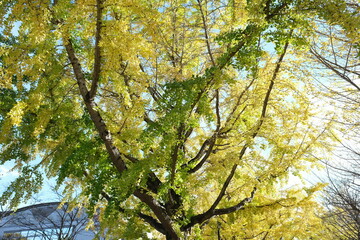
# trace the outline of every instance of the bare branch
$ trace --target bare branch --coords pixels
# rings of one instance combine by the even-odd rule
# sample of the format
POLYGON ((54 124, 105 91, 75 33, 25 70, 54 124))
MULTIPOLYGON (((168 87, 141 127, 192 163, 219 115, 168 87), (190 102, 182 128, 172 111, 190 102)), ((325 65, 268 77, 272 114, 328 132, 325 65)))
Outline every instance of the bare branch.
MULTIPOLYGON (((360 87, 346 75, 335 68, 335 66, 339 67, 340 66, 335 63, 331 64, 331 62, 320 55, 315 49, 311 49, 310 52, 325 66, 347 82, 349 83, 359 91, 360 91, 360 87)), ((345 72, 346 68, 345 67, 341 67, 345 72)), ((360 74, 357 73, 357 75, 360 75, 360 74)))

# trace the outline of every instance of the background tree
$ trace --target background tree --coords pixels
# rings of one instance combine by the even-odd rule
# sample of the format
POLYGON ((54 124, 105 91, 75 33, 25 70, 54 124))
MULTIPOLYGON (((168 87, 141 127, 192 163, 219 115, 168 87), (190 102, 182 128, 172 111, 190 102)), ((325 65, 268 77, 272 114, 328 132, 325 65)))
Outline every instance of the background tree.
MULTIPOLYGON (((319 38, 319 42, 314 44, 310 52, 315 60, 319 65, 319 69, 327 78, 318 78, 318 85, 323 93, 330 101, 334 113, 331 117, 335 123, 333 133, 337 141, 334 143, 336 147, 332 155, 333 161, 326 161, 324 162, 328 170, 328 176, 327 180, 329 184, 325 192, 325 204, 327 205, 328 211, 324 218, 331 232, 335 234, 334 238, 339 239, 360 239, 360 201, 359 197, 360 189, 360 171, 359 132, 358 121, 360 117, 358 113, 360 87, 359 83, 360 71, 359 65, 360 43, 359 34, 349 30, 354 26, 359 26, 358 22, 351 22, 351 19, 345 19, 342 24, 346 27, 340 28, 337 26, 326 26, 321 24, 319 30, 321 34, 319 38)), ((360 4, 357 1, 347 3, 347 7, 353 11, 355 15, 359 15, 360 4)))
MULTIPOLYGON (((53 202, 39 203, 39 200, 34 198, 35 203, 29 204, 28 206, 13 210, 0 211, 0 216, 2 216, 0 223, 0 228, 4 231, 12 230, 17 232, 5 233, 1 237, 1 239, 45 239, 74 240, 82 237, 86 237, 87 233, 91 238, 99 232, 99 224, 96 214, 93 219, 89 218, 84 208, 77 207, 71 209, 68 203, 60 203, 63 198, 62 193, 49 184, 50 191, 55 197, 53 202), (90 222, 94 222, 93 227, 90 232, 85 230, 89 223, 90 222)), ((103 239, 99 234, 98 239, 103 239)))
POLYGON ((115 1, 111 0, 73 1, 29 1, 11 0, 1 3, 0 9, 4 40, 1 46, 2 65, 1 88, 2 109, 0 118, 1 132, 0 141, 2 149, 0 156, 2 162, 14 160, 21 174, 3 195, 2 201, 12 200, 13 206, 41 188, 43 170, 61 184, 65 183, 69 200, 74 186, 82 188, 81 197, 72 201, 85 204, 89 211, 100 209, 100 219, 109 234, 133 239, 143 237, 152 229, 169 239, 197 236, 277 238, 306 237, 322 233, 318 218, 310 217, 300 222, 299 216, 305 213, 315 217, 316 210, 311 196, 320 186, 306 188, 284 187, 290 175, 297 175, 317 160, 313 157, 327 138, 328 122, 314 123, 311 102, 305 91, 309 81, 302 75, 296 75, 299 62, 293 57, 305 52, 310 40, 316 33, 313 29, 314 18, 344 27, 343 18, 354 17, 344 1, 255 0, 251 1, 115 1))
POLYGON ((59 202, 40 204, 27 207, 14 211, 7 212, 6 220, 7 220, 6 224, 12 224, 10 225, 19 227, 19 232, 8 234, 10 233, 5 233, 3 237, 7 237, 9 239, 14 239, 23 235, 25 239, 31 238, 52 239, 63 239, 70 240, 77 239, 86 226, 89 221, 84 209, 78 208, 70 210, 69 205, 65 203, 59 207, 59 202))
POLYGON ((20 214, 16 214, 12 219, 12 223, 29 231, 31 231, 38 236, 42 237, 44 239, 52 239, 55 237, 58 239, 75 240, 82 230, 83 232, 89 220, 88 216, 85 214, 85 210, 80 208, 74 208, 70 212, 69 205, 65 203, 57 210, 58 203, 51 205, 52 210, 48 211, 43 211, 40 209, 34 209, 32 212, 33 218, 25 217, 20 214))
POLYGON ((359 239, 360 235, 360 214, 359 183, 359 174, 358 174, 352 170, 342 167, 340 168, 332 166, 330 168, 331 176, 329 176, 330 183, 325 192, 325 203, 328 207, 328 213, 325 214, 324 219, 326 224, 328 224, 328 228, 336 237, 336 239, 359 239))

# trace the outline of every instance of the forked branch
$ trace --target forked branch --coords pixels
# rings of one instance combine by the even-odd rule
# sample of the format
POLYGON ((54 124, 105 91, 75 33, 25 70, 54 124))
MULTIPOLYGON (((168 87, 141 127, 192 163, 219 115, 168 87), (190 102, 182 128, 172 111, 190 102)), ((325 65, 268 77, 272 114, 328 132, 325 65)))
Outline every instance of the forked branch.
POLYGON ((227 214, 237 211, 243 208, 248 203, 252 201, 255 193, 257 189, 255 186, 250 194, 250 197, 247 197, 242 200, 237 204, 228 208, 214 209, 210 209, 206 212, 202 214, 197 215, 191 218, 190 223, 180 228, 183 231, 185 231, 197 224, 200 224, 211 218, 215 216, 227 214))
POLYGON ((72 43, 70 39, 65 39, 66 44, 65 47, 70 61, 72 65, 75 76, 79 87, 80 92, 91 118, 94 123, 99 134, 104 143, 112 161, 112 162, 119 172, 125 171, 126 167, 125 163, 120 154, 119 150, 114 146, 112 137, 109 130, 108 130, 104 120, 101 115, 99 111, 96 109, 96 105, 94 101, 90 98, 88 89, 86 85, 86 80, 84 75, 79 61, 75 54, 74 48, 72 43))
MULTIPOLYGON (((235 174, 238 164, 234 164, 227 178, 226 179, 218 196, 214 202, 208 210, 204 213, 195 216, 191 218, 191 222, 180 229, 184 230, 188 229, 197 224, 199 224, 216 215, 228 214, 244 207, 244 205, 252 200, 256 191, 256 186, 253 190, 250 197, 244 199, 239 203, 231 207, 227 208, 220 209, 216 209, 223 197, 235 174)), ((287 41, 280 56, 278 60, 273 74, 267 91, 264 100, 260 117, 259 121, 255 130, 251 137, 254 139, 257 135, 263 123, 266 116, 266 112, 270 97, 274 84, 274 82, 280 70, 280 67, 286 53, 289 44, 287 41)), ((246 151, 249 145, 246 143, 241 150, 239 156, 240 161, 245 154, 246 151)))

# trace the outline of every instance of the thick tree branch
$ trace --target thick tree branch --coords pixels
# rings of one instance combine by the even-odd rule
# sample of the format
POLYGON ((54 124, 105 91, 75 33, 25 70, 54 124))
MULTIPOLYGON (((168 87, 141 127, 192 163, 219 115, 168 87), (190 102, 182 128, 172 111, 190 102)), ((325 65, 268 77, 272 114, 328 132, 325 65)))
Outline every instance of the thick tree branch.
MULTIPOLYGON (((218 205, 222 199, 225 194, 226 190, 229 185, 235 174, 235 172, 237 168, 238 164, 234 164, 230 172, 230 173, 226 179, 220 192, 217 198, 214 202, 210 208, 211 211, 215 209, 218 205)), ((243 147, 244 152, 245 154, 246 147, 243 147)))
POLYGON ((153 87, 148 87, 149 92, 152 97, 154 100, 154 101, 158 103, 161 98, 161 96, 159 92, 153 87))
POLYGON ((214 137, 209 138, 211 139, 206 139, 203 143, 195 157, 192 158, 188 163, 183 165, 182 168, 186 168, 187 166, 192 164, 196 162, 198 160, 205 154, 206 150, 205 150, 208 145, 212 143, 212 140, 210 140, 214 137))
POLYGON ((165 230, 167 235, 171 236, 172 237, 170 238, 175 240, 180 239, 173 227, 171 218, 167 215, 165 211, 153 197, 147 194, 141 190, 137 188, 134 192, 134 196, 135 196, 148 205, 158 219, 165 230))
POLYGON ((166 232, 162 225, 154 218, 148 215, 142 213, 138 213, 138 216, 159 232, 165 235, 166 235, 166 232))
POLYGON ((95 96, 97 91, 99 79, 100 79, 101 65, 101 52, 100 43, 101 39, 102 19, 102 10, 103 12, 102 0, 97 0, 96 3, 97 12, 96 21, 96 30, 95 41, 94 62, 93 70, 92 83, 90 93, 90 99, 92 100, 95 96))
MULTIPOLYGON (((148 174, 147 181, 146 181, 148 189, 154 193, 157 193, 162 183, 158 177, 157 177, 155 173, 150 171, 148 174)), ((122 155, 133 163, 139 162, 140 160, 127 154, 124 154, 122 155)))
MULTIPOLYGON (((89 92, 86 85, 86 81, 79 61, 76 56, 72 43, 70 39, 65 39, 65 47, 70 61, 72 65, 79 88, 81 94, 83 98, 84 102, 92 120, 93 121, 98 132, 106 147, 108 153, 112 162, 116 168, 120 173, 124 171, 126 167, 124 160, 122 159, 119 151, 116 146, 114 146, 111 134, 108 130, 106 125, 99 112, 95 109, 96 105, 93 100, 91 100, 89 96, 89 92)), ((136 189, 133 194, 143 202, 149 206, 161 223, 169 236, 173 239, 179 239, 176 232, 173 228, 171 218, 165 214, 165 211, 153 197, 149 195, 143 190, 136 189)))
MULTIPOLYGON (((139 211, 138 216, 146 222, 148 223, 158 231, 161 233, 166 234, 164 229, 160 223, 157 220, 150 216, 140 212, 139 211)), ((119 212, 124 213, 125 211, 125 209, 120 206, 120 202, 119 202, 115 199, 112 198, 107 192, 103 191, 100 192, 102 193, 100 193, 107 202, 116 201, 117 209, 119 212)), ((86 170, 83 173, 85 177, 89 177, 89 175, 86 170)))
MULTIPOLYGON (((139 211, 138 216, 150 225, 156 229, 156 230, 165 235, 166 233, 164 229, 160 223, 157 220, 150 216, 140 212, 139 211)), ((104 191, 102 191, 101 194, 108 202, 113 201, 112 197, 104 191)), ((121 208, 118 204, 118 208, 117 206, 119 212, 124 213, 125 211, 125 209, 121 208)))
MULTIPOLYGON (((214 135, 209 139, 207 140, 208 142, 209 147, 208 148, 204 153, 205 154, 204 156, 198 164, 194 167, 188 170, 188 173, 193 173, 199 170, 207 160, 211 154, 216 141, 216 136, 214 135)), ((192 160, 191 160, 188 165, 191 164, 192 160)))
POLYGON ((86 80, 84 75, 79 61, 76 56, 72 43, 70 39, 65 39, 65 47, 70 61, 72 65, 79 88, 80 92, 91 118, 94 123, 99 134, 104 143, 109 154, 112 162, 119 172, 125 171, 126 167, 124 160, 121 157, 119 150, 114 146, 111 134, 106 125, 100 113, 96 108, 96 104, 89 96, 89 92, 86 85, 86 80))

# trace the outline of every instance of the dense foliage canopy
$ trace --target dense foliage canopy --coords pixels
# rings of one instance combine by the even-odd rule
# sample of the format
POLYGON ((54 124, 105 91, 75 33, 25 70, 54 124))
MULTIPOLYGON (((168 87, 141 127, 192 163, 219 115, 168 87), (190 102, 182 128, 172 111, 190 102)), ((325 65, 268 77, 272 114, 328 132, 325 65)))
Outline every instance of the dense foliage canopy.
POLYGON ((11 184, 0 200, 16 205, 38 191, 42 184, 42 171, 66 186, 67 200, 71 200, 74 189, 81 188, 81 194, 72 202, 85 205, 89 211, 100 211, 100 218, 108 237, 115 236, 130 239, 164 236, 168 239, 192 238, 245 239, 326 239, 326 233, 318 216, 320 212, 312 196, 321 186, 302 187, 286 184, 292 178, 317 163, 317 156, 326 150, 323 143, 332 137, 328 132, 332 124, 331 120, 317 121, 312 82, 309 52, 314 44, 324 45, 327 26, 334 26, 351 42, 354 49, 359 49, 359 3, 348 0, 139 0, 8 0, 0 2, 1 39, 0 122, 0 162, 14 161, 20 177, 11 184))

